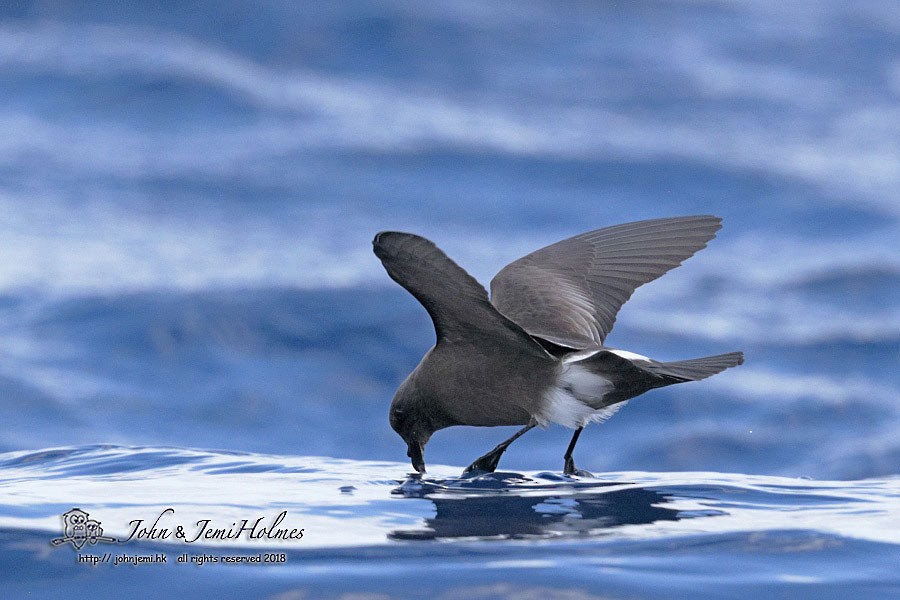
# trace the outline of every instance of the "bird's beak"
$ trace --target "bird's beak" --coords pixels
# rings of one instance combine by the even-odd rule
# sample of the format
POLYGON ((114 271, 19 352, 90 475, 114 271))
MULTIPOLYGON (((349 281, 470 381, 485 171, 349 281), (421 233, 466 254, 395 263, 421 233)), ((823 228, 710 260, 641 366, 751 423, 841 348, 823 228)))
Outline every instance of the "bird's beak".
POLYGON ((426 472, 424 459, 423 456, 423 447, 418 441, 412 441, 408 443, 408 450, 407 454, 411 461, 413 467, 418 473, 423 474, 426 472))

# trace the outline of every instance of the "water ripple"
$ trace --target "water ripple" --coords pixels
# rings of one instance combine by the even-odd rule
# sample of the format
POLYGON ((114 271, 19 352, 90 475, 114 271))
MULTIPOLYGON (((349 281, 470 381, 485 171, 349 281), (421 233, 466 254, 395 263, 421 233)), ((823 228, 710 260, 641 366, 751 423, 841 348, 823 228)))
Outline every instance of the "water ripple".
MULTIPOLYGON (((173 523, 196 523, 205 519, 226 525, 262 516, 267 518, 285 510, 307 530, 301 549, 378 546, 406 540, 464 539, 468 540, 563 539, 571 537, 602 539, 667 539, 680 536, 766 530, 811 530, 845 537, 892 543, 900 542, 900 534, 890 524, 900 519, 900 479, 831 482, 719 473, 610 473, 595 477, 569 477, 550 472, 523 473, 509 472, 460 476, 460 468, 435 466, 428 476, 406 475, 407 465, 398 463, 268 455, 174 448, 97 445, 0 454, 0 529, 58 531, 62 512, 77 506, 101 518, 105 530, 120 537, 128 534, 132 520, 149 520, 171 507, 173 523)), ((271 545, 296 549, 296 545, 274 540, 271 545)), ((238 538, 228 544, 253 545, 238 538)))

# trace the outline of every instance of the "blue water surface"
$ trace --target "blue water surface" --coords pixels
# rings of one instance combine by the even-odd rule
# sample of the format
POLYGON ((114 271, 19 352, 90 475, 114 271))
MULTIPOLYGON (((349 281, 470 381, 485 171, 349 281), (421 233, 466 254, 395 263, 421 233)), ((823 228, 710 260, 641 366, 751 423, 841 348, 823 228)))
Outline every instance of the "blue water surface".
POLYGON ((438 465, 429 476, 399 476, 405 466, 397 463, 166 448, 105 445, 0 454, 6 501, 0 507, 6 523, 0 559, 4 571, 17 574, 6 583, 16 597, 66 598, 77 585, 108 598, 134 594, 160 599, 188 593, 215 593, 230 597, 293 597, 348 598, 371 593, 376 597, 575 598, 627 597, 662 598, 695 595, 698 585, 709 597, 787 596, 801 598, 841 597, 850 594, 890 596, 900 583, 897 572, 900 477, 848 482, 696 472, 617 472, 595 477, 567 477, 555 472, 505 472, 461 477, 456 469, 438 465), (49 540, 63 536, 61 516, 74 506, 90 506, 89 516, 100 521, 107 541, 86 542, 77 551, 69 541, 51 550, 49 540), (232 531, 249 523, 270 528, 284 512, 283 528, 303 529, 297 539, 259 538, 255 531, 231 537, 207 537, 208 530, 232 531), (186 535, 156 538, 148 531, 171 531, 180 524, 186 535), (156 562, 131 564, 140 556, 156 562), (256 563, 223 563, 228 558, 256 563))
POLYGON ((900 438, 900 23, 894 2, 673 2, 654 3, 448 2, 8 2, 0 6, 0 578, 2 597, 177 597, 179 592, 226 598, 455 597, 479 598, 882 597, 900 594, 896 575, 900 438), (510 448, 495 476, 460 478, 461 468, 514 430, 453 428, 438 432, 427 447, 428 477, 409 478, 404 445, 387 424, 391 395, 435 339, 425 310, 388 278, 370 248, 377 230, 406 230, 428 236, 484 284, 507 262, 553 241, 594 228, 646 218, 712 213, 725 218, 717 239, 678 270, 635 292, 607 343, 665 361, 743 349, 747 363, 708 380, 651 391, 581 437, 575 458, 597 477, 573 480, 559 475, 570 432, 557 428, 530 432, 510 448), (306 530, 303 540, 200 540, 189 553, 284 553, 285 561, 263 565, 177 564, 186 543, 165 539, 51 545, 63 533, 61 515, 78 506, 118 540, 130 523, 172 507, 178 524, 284 518, 306 530), (167 564, 91 566, 77 557, 98 552, 166 555, 167 564))

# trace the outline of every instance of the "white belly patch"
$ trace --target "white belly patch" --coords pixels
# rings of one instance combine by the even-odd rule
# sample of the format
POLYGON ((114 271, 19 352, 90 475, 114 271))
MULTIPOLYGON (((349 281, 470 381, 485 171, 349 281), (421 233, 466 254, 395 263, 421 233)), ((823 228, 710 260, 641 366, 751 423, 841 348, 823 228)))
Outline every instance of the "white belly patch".
POLYGON ((560 373, 556 382, 545 395, 542 411, 537 417, 539 424, 545 427, 553 422, 570 428, 582 427, 592 421, 603 421, 619 408, 617 404, 613 409, 603 407, 603 397, 613 389, 612 383, 604 377, 591 372, 582 366, 571 363, 562 363, 560 373))

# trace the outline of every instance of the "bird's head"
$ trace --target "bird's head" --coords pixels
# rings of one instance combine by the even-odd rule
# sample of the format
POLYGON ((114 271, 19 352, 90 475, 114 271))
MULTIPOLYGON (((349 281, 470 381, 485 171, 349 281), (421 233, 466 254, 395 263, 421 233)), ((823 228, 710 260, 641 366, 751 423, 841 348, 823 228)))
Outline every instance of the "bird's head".
POLYGON ((398 390, 393 399, 390 410, 390 424, 407 445, 407 455, 411 460, 413 468, 420 473, 425 473, 424 448, 434 431, 439 428, 435 426, 433 420, 424 408, 427 404, 425 399, 413 384, 408 379, 398 390))

